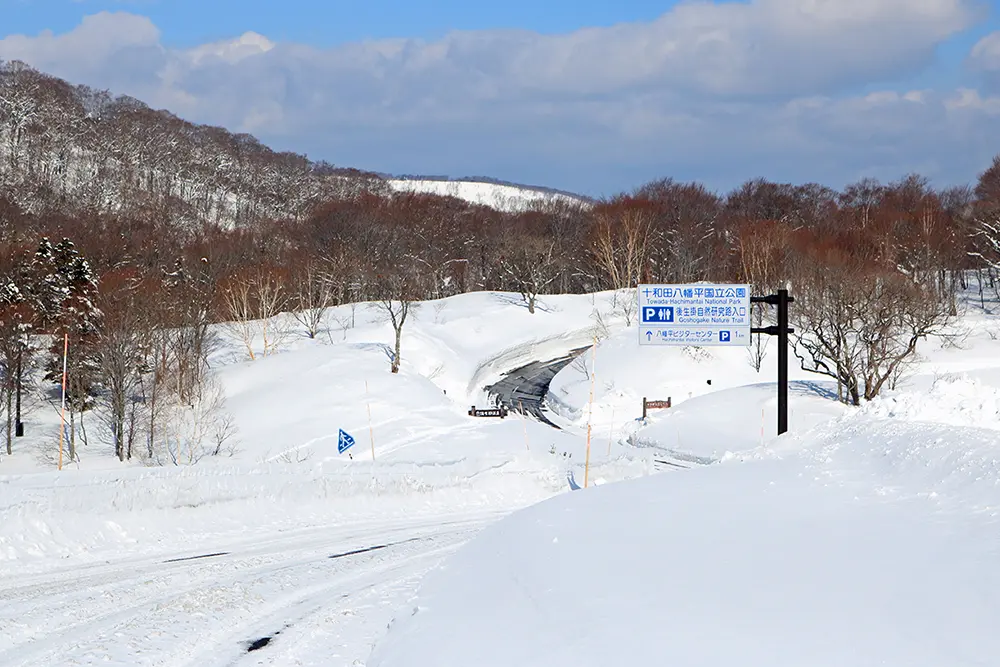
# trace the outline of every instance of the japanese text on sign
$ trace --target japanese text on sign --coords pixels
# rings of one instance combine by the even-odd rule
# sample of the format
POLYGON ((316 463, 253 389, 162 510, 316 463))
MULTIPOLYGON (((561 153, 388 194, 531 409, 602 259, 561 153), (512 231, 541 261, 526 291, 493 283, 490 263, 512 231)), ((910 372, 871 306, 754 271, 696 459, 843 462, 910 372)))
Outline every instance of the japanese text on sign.
POLYGON ((641 344, 678 345, 749 345, 751 321, 749 285, 692 284, 688 285, 639 285, 638 290, 639 322, 639 338, 641 344))

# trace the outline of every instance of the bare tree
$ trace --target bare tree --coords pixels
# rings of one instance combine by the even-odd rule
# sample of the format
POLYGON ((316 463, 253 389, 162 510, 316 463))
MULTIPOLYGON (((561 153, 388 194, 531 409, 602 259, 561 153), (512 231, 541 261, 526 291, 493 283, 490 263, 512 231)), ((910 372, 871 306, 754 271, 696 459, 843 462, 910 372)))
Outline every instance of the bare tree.
POLYGON ((288 303, 283 272, 274 268, 262 266, 250 268, 232 276, 222 291, 228 317, 227 328, 243 345, 249 359, 256 360, 254 345, 259 335, 262 343, 264 356, 273 353, 289 334, 287 328, 276 317, 283 312, 288 303))
POLYGON ((614 210, 599 212, 594 227, 592 249, 593 256, 606 278, 610 289, 617 290, 635 287, 640 281, 646 267, 650 229, 649 216, 642 210, 619 207, 614 210))
POLYGON ((327 312, 331 306, 336 305, 339 287, 333 273, 317 260, 308 259, 293 276, 293 289, 292 302, 295 309, 293 314, 295 318, 305 329, 309 338, 315 339, 325 321, 327 312))
POLYGON ((528 308, 529 313, 534 314, 538 297, 542 293, 560 276, 560 270, 554 245, 525 239, 519 242, 504 256, 500 258, 501 268, 507 280, 522 297, 528 308))
MULTIPOLYGON (((738 239, 736 247, 739 263, 739 271, 740 279, 750 284, 752 296, 764 296, 777 287, 779 270, 783 263, 784 250, 788 236, 788 228, 785 224, 769 221, 753 221, 742 223, 738 228, 738 239)), ((765 357, 770 336, 755 335, 748 348, 749 361, 756 371, 760 372, 765 357)), ((767 304, 755 303, 751 305, 751 322, 753 327, 763 327, 765 323, 767 304)))
POLYGON ((885 386, 893 387, 913 358, 920 339, 942 333, 950 318, 948 304, 942 300, 933 285, 920 284, 898 271, 880 268, 856 259, 838 264, 809 262, 812 266, 798 271, 794 317, 796 326, 795 351, 805 369, 837 379, 839 391, 853 404, 876 398, 885 386))
POLYGON ((413 274, 408 275, 401 273, 395 274, 382 274, 377 277, 375 284, 379 299, 372 304, 386 316, 394 331, 394 343, 393 354, 390 361, 391 373, 398 373, 401 365, 401 345, 403 328, 412 311, 417 307, 416 301, 418 297, 420 287, 419 282, 413 274))
POLYGON ((158 446, 151 454, 153 463, 179 465, 193 465, 207 457, 235 454, 238 443, 238 430, 232 416, 226 409, 224 391, 214 376, 207 374, 189 403, 183 403, 172 397, 165 405, 162 416, 158 421, 158 446))
MULTIPOLYGON (((749 362, 756 372, 760 373, 767 351, 770 336, 759 334, 751 336, 751 342, 747 349, 749 362)), ((751 328, 764 328, 765 322, 767 304, 759 303, 751 303, 751 328)))
POLYGON ((147 292, 152 286, 128 273, 105 275, 102 303, 102 322, 92 347, 102 391, 103 419, 114 446, 116 456, 122 461, 131 458, 138 433, 137 426, 140 417, 136 403, 141 401, 141 387, 142 375, 147 369, 153 327, 148 308, 155 296, 147 292))
POLYGON ((626 327, 630 327, 635 319, 638 311, 638 297, 637 288, 628 288, 614 291, 612 295, 612 314, 622 316, 626 327))

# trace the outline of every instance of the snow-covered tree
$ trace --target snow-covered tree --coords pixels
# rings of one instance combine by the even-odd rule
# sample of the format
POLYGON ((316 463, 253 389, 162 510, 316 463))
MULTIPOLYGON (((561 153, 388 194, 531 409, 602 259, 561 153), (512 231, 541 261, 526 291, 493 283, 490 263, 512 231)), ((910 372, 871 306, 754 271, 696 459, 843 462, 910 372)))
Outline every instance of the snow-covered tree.
POLYGON ((8 455, 12 454, 16 423, 22 417, 21 406, 26 371, 31 361, 33 349, 30 345, 30 334, 32 330, 32 314, 30 306, 12 276, 0 277, 0 411, 4 416, 4 434, 6 451, 8 455))

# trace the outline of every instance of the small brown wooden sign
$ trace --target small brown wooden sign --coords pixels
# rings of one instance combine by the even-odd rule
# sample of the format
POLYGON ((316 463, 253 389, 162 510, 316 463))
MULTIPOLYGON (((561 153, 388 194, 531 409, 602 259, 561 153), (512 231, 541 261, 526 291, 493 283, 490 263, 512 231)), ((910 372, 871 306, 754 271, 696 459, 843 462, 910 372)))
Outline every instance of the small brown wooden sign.
POLYGON ((643 400, 643 419, 647 418, 647 411, 650 409, 664 409, 671 408, 671 397, 665 400, 653 400, 651 401, 644 397, 643 400))
POLYGON ((474 406, 468 411, 469 416, 480 417, 494 417, 505 418, 509 412, 503 407, 495 409, 478 409, 474 406))

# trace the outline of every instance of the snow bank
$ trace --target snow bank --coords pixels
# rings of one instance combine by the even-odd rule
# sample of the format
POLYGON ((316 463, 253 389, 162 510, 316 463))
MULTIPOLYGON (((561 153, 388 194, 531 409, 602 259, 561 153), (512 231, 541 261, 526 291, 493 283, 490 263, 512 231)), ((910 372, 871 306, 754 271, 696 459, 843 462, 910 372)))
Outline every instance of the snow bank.
POLYGON ((510 510, 545 498, 567 487, 563 474, 514 461, 491 471, 469 462, 421 467, 367 465, 347 472, 341 467, 274 464, 263 466, 198 467, 174 469, 134 469, 116 473, 68 472, 57 477, 50 475, 0 478, 0 571, 3 561, 75 556, 90 560, 126 547, 134 553, 156 548, 168 542, 178 547, 248 530, 261 532, 386 517, 425 516, 448 511, 485 509, 510 510))
MULTIPOLYGON (((772 343, 758 373, 752 365, 746 347, 667 347, 639 346, 637 328, 619 326, 597 346, 596 355, 584 354, 585 370, 579 363, 564 369, 553 379, 548 402, 553 411, 573 426, 584 429, 589 419, 599 433, 616 432, 620 441, 633 446, 651 448, 675 457, 705 464, 729 454, 757 448, 777 436, 776 354, 772 343), (672 408, 649 410, 646 421, 642 420, 642 398, 672 401, 672 408), (592 416, 588 408, 591 368, 595 374, 592 416)), ((789 427, 800 432, 842 414, 844 407, 836 402, 836 385, 791 367, 789 427)))
POLYGON ((1000 430, 1000 389, 975 378, 964 375, 948 375, 936 379, 927 391, 900 391, 890 392, 861 407, 863 413, 874 417, 900 419, 912 421, 944 423, 960 426, 973 426, 1000 430))
MULTIPOLYGON (((637 423, 628 441, 635 446, 653 448, 679 458, 705 463, 721 460, 733 454, 764 447, 777 436, 777 400, 775 384, 756 384, 714 392, 690 399, 671 409, 652 412, 646 424, 637 423)), ((835 387, 832 383, 797 381, 789 385, 789 431, 795 433, 806 432, 843 414, 848 408, 835 400, 835 387)))
MULTIPOLYGON (((491 458, 488 451, 451 462, 387 463, 325 461, 317 464, 277 462, 264 465, 199 466, 175 468, 131 468, 120 471, 80 471, 0 477, 0 575, 8 563, 41 559, 75 557, 87 562, 128 547, 129 552, 141 553, 169 546, 197 545, 217 537, 253 531, 260 533, 380 518, 426 517, 449 512, 484 510, 507 512, 569 490, 568 476, 582 477, 582 455, 574 461, 541 449, 491 458)), ((647 460, 595 461, 590 474, 610 481, 646 476, 653 470, 647 460)))
POLYGON ((726 463, 594 489, 545 501, 493 525, 425 581, 416 603, 400 615, 368 662, 370 667, 441 665, 631 665, 676 664, 779 666, 905 665, 909 667, 991 663, 1000 648, 1000 575, 995 566, 1000 488, 995 432, 851 415, 837 425, 786 442, 783 453, 763 449, 756 457, 731 457, 726 463))

